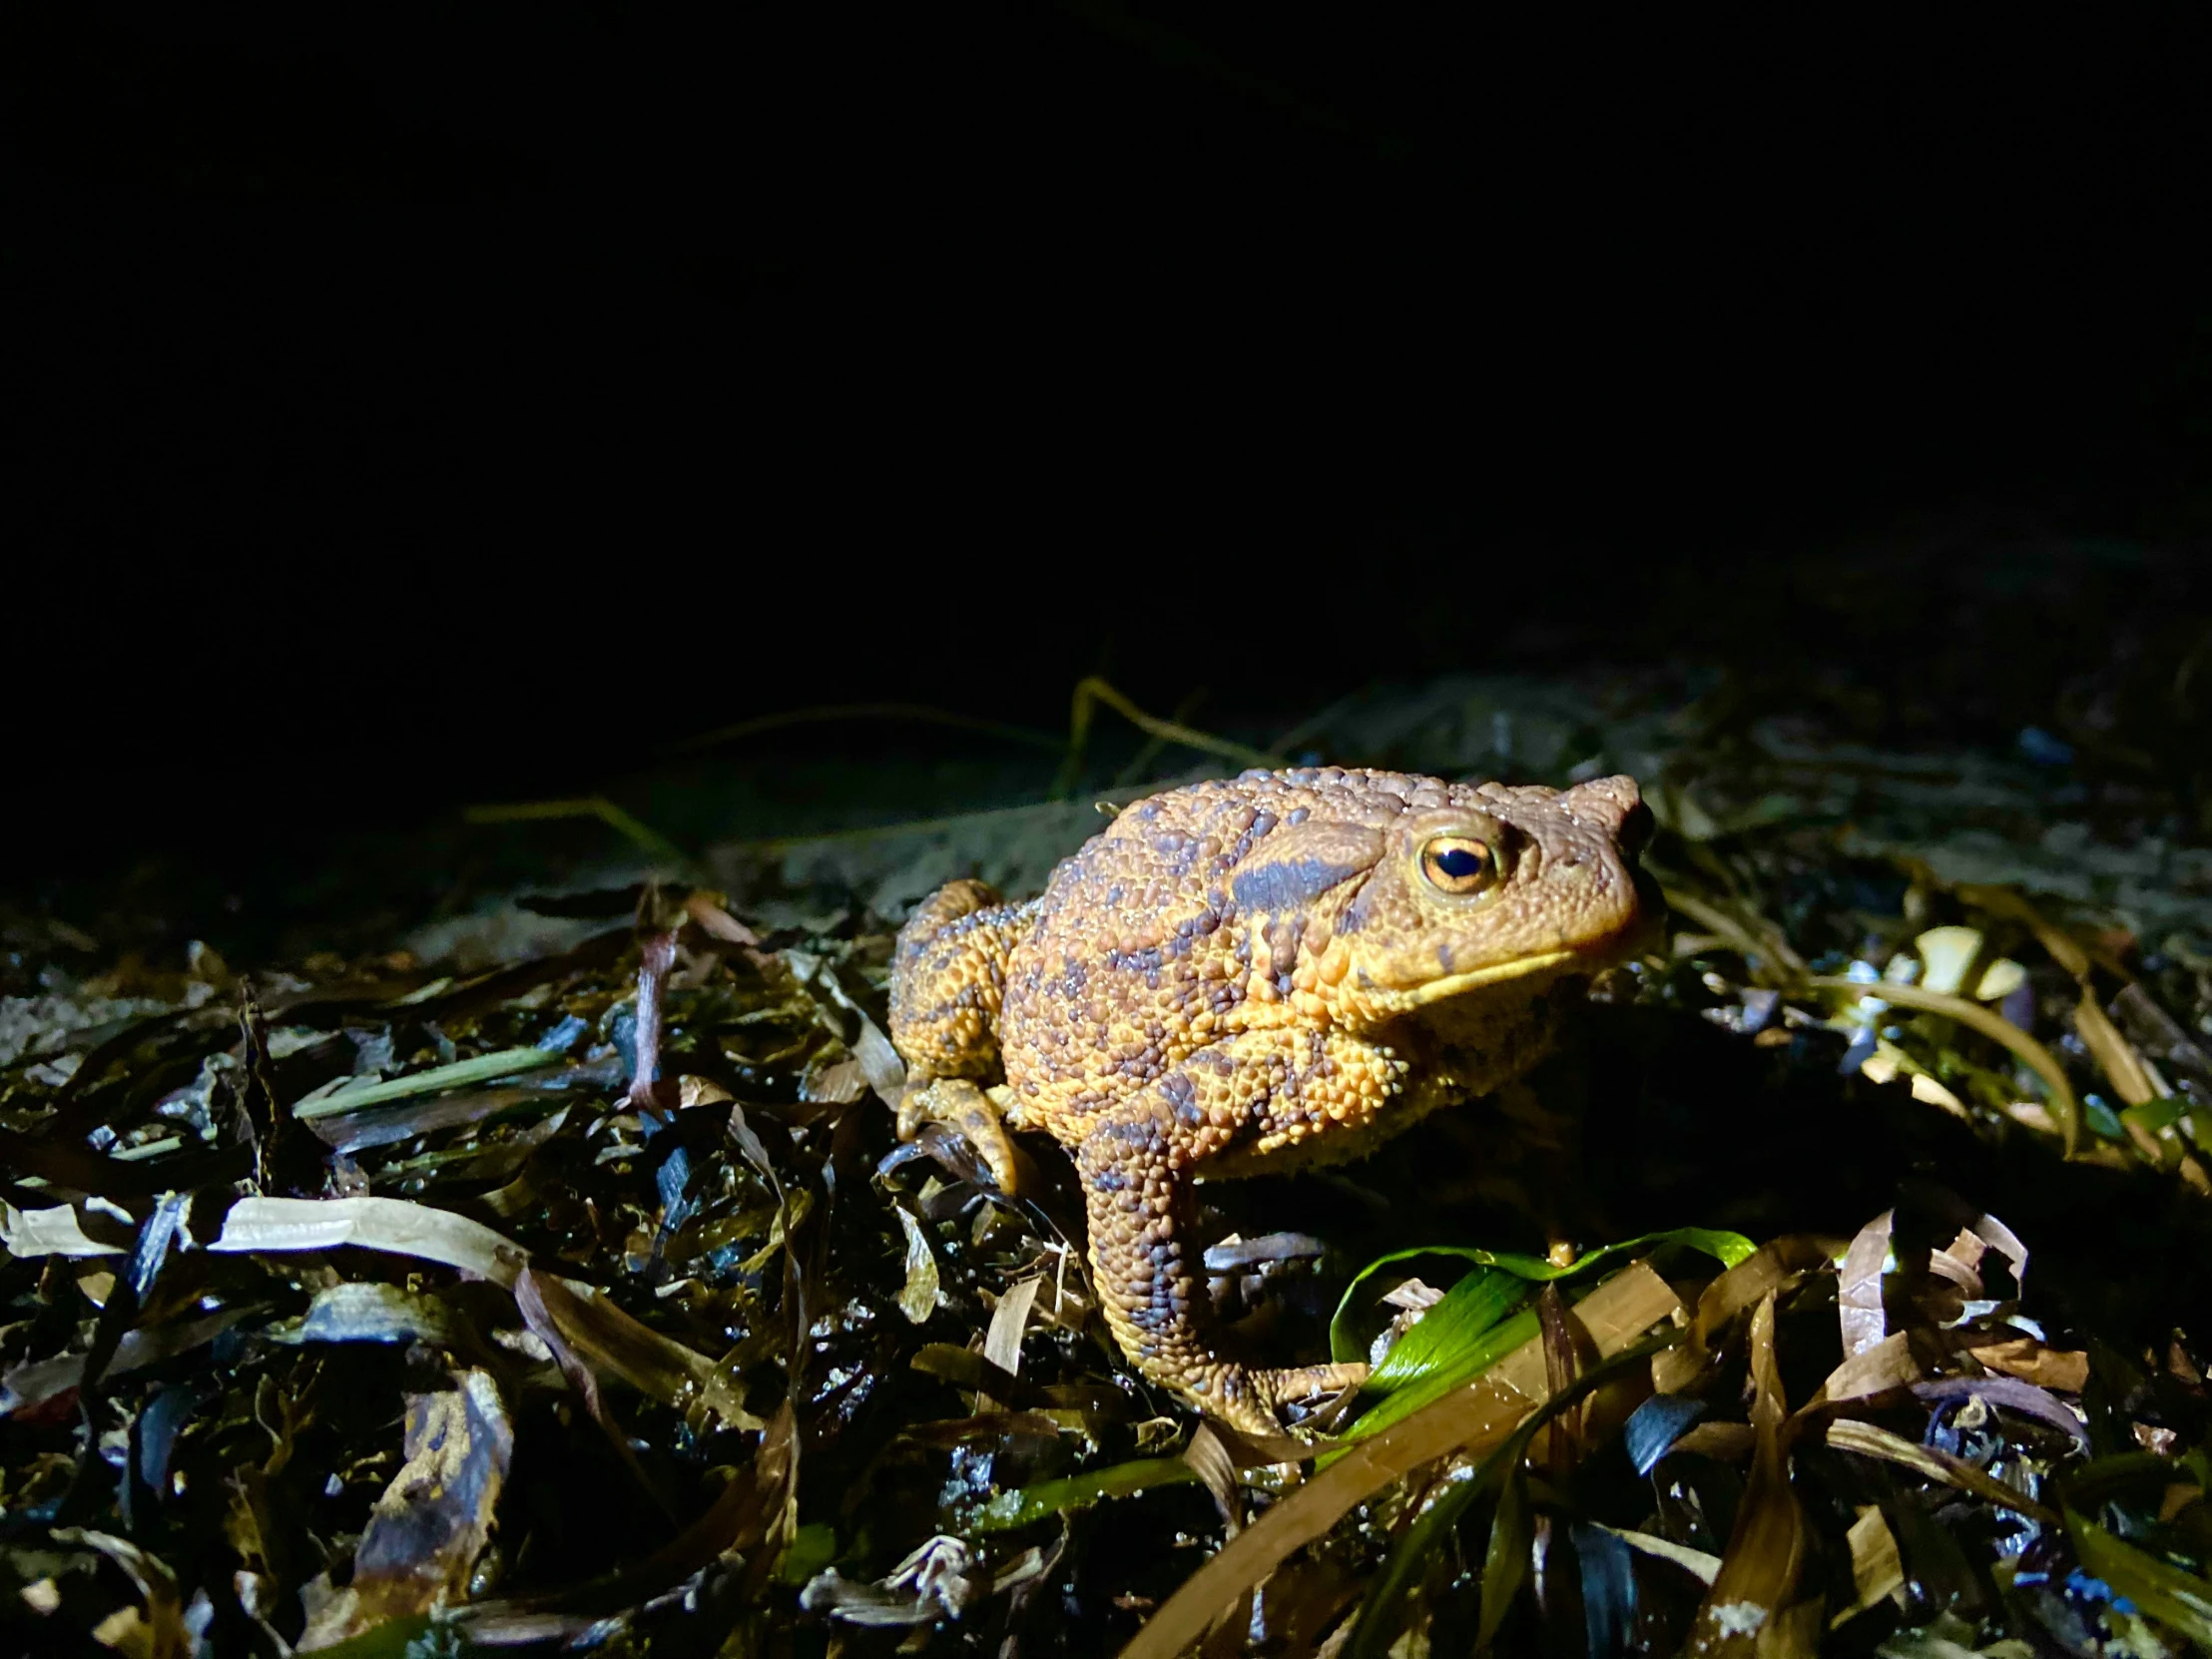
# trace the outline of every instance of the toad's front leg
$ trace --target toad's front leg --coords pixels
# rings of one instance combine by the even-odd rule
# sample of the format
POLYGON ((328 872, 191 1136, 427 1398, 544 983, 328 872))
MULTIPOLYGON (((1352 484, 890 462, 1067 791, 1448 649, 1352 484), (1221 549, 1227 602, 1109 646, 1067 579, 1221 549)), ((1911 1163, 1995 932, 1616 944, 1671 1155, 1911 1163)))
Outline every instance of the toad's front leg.
POLYGON ((1292 1029, 1245 1033, 1193 1055, 1134 1099, 1095 1119, 1076 1150, 1088 1208, 1091 1260, 1109 1327, 1137 1369, 1206 1411, 1247 1432, 1278 1432, 1277 1408, 1286 1401, 1333 1390, 1365 1379, 1364 1365, 1330 1365, 1280 1370, 1255 1369, 1219 1354, 1212 1339, 1216 1324, 1195 1229, 1194 1180, 1233 1157, 1239 1167, 1264 1162, 1269 1151, 1329 1133, 1350 1133, 1384 1104, 1399 1072, 1386 1055, 1340 1035, 1292 1029))

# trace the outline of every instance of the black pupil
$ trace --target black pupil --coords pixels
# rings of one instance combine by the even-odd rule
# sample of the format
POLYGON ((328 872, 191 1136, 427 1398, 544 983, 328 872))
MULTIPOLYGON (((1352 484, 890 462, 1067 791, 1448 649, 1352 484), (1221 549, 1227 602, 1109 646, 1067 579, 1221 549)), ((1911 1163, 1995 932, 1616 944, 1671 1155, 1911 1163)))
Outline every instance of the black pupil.
POLYGON ((1437 851, 1434 855, 1435 864, 1440 873, 1453 880, 1469 879, 1479 875, 1485 867, 1485 859, 1480 853, 1465 847, 1452 847, 1437 851))

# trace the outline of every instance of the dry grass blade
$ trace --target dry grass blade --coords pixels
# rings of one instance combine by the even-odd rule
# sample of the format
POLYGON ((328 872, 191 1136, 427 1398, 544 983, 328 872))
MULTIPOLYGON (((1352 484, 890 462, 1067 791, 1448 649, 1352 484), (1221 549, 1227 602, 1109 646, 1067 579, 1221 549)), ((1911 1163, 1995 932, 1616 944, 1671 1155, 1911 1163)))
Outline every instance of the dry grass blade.
POLYGON ((1069 739, 1065 763, 1054 793, 1064 795, 1079 779, 1096 705, 1105 705, 1153 738, 1251 767, 1266 768, 1279 764, 1274 756, 1144 712, 1104 679, 1093 675, 1078 682, 1072 697, 1069 739))
POLYGON ((1832 1630, 1902 1588, 1906 1579, 1897 1542, 1878 1506, 1867 1505, 1846 1534, 1851 1555, 1855 1602, 1830 1618, 1832 1630))
POLYGON ((1696 1380, 1714 1358, 1714 1353, 1736 1318, 1806 1272, 1831 1260, 1832 1252, 1829 1242, 1807 1235, 1794 1235, 1771 1241, 1709 1285, 1702 1294, 1683 1345, 1659 1357, 1654 1366, 1654 1385, 1659 1392, 1678 1392, 1696 1380))
POLYGON ((762 1420, 744 1411, 717 1383, 721 1371, 714 1360, 643 1325, 598 1290, 527 1269, 516 1284, 518 1299, 526 1289, 570 1349, 596 1373, 614 1377, 658 1402, 680 1407, 697 1398, 737 1429, 760 1429, 762 1420))
POLYGON ((694 861, 680 848, 605 797, 472 806, 464 810, 463 821, 474 826, 587 818, 600 821, 632 842, 657 865, 679 870, 690 870, 694 861))
POLYGON ((1792 1605, 1806 1550, 1804 1514, 1790 1483, 1788 1464, 1788 1415, 1774 1348, 1775 1291, 1768 1291, 1754 1312, 1749 1338, 1753 1399, 1751 1414, 1755 1440, 1753 1464, 1726 1554, 1699 1610, 1684 1652, 1692 1656, 1812 1653, 1813 1647, 1801 1640, 1802 1617, 1792 1605))
POLYGON ((1640 1552, 1676 1565, 1709 1586, 1716 1578, 1721 1564, 1720 1558, 1654 1534, 1637 1530, 1607 1527, 1609 1531, 1640 1552))
POLYGON ((1901 1330, 1885 1338, 1882 1342, 1845 1360, 1825 1381, 1806 1409, 1908 1386, 1920 1382, 1923 1372, 1910 1347, 1910 1334, 1901 1330))
POLYGON ((2058 1514, 1964 1460, 1906 1439, 1878 1425, 1853 1419, 1839 1419, 1828 1424, 1826 1435, 1829 1446, 1886 1460, 2051 1526, 2061 1524, 2058 1514))
POLYGON ((2074 1013, 2075 1031, 2126 1106, 2141 1106, 2161 1096, 2149 1075, 2141 1056, 2115 1027, 2090 989, 2085 987, 2074 1013))
POLYGON ((155 1659, 183 1659, 194 1651, 194 1643, 185 1621, 179 1585, 169 1567, 159 1558, 128 1539, 93 1529, 56 1527, 50 1535, 56 1543, 83 1543, 110 1558, 132 1581, 147 1605, 145 1614, 130 1630, 115 1630, 113 1640, 101 1635, 102 1644, 155 1659))
MULTIPOLYGON (((999 1299, 986 1334, 983 1350, 983 1359, 1012 1375, 1018 1375, 1021 1362, 1021 1344, 1042 1280, 1032 1277, 1012 1287, 999 1299)), ((978 1414, 998 1408, 986 1395, 979 1395, 976 1402, 978 1414)))
POLYGON ((2038 1386, 2078 1393, 2087 1385, 2089 1371, 2086 1351, 2052 1349, 2032 1338, 2023 1336, 1968 1349, 1970 1356, 1987 1369, 2038 1386))
POLYGON ((358 1197, 333 1200, 247 1198, 235 1203, 226 1217, 222 1235, 207 1248, 224 1254, 325 1250, 347 1245, 412 1257, 458 1268, 511 1289, 528 1258, 526 1253, 500 1234, 461 1215, 399 1199, 358 1197))
POLYGON ((2057 1118, 2068 1157, 2077 1151, 2082 1112, 2070 1083, 2058 1062, 2045 1046, 1996 1013, 1963 998, 1928 990, 1923 987, 1892 983, 1868 984, 1838 976, 1816 976, 1806 981, 1811 987, 1876 997, 1894 1004, 1940 1014, 1968 1027, 2004 1046, 2030 1067, 2044 1083, 2053 1115, 2057 1118))
POLYGON ((2087 954, 2076 940, 2050 922, 2020 893, 2012 888, 1962 883, 1953 890, 1962 901, 2027 926, 2054 962, 2078 980, 2087 978, 2091 965, 2087 954))
POLYGON ((1883 1342, 1888 1334, 1882 1292, 1885 1265, 1890 1252, 1894 1212, 1887 1211, 1859 1231, 1839 1268, 1838 1298, 1843 1350, 1847 1360, 1883 1342))
MULTIPOLYGON (((1223 1608, 1258 1584, 1295 1550, 1321 1536, 1351 1508, 1425 1463, 1453 1451, 1480 1452, 1496 1446, 1545 1396, 1545 1361, 1539 1336, 1480 1379, 1368 1440, 1357 1443, 1248 1527, 1194 1573, 1123 1651, 1122 1659, 1171 1659, 1202 1637, 1223 1608)), ((1671 1288, 1641 1261, 1593 1292, 1574 1312, 1602 1358, 1618 1354, 1681 1307, 1671 1288)))
POLYGON ((1694 921, 1722 939, 1754 965, 1779 967, 1785 979, 1803 979, 1809 971, 1808 965, 1777 928, 1760 918, 1757 926, 1745 922, 1708 901, 1669 886, 1662 895, 1669 908, 1694 921))
POLYGON ((385 1081, 341 1088, 294 1106, 292 1116, 303 1122, 350 1113, 373 1105, 497 1080, 565 1063, 564 1053, 533 1047, 516 1047, 385 1081))
POLYGON ((1235 1463, 1220 1437, 1208 1423, 1201 1422, 1181 1456, 1213 1497, 1224 1524, 1225 1536, 1232 1539, 1242 1530, 1244 1519, 1235 1463))
POLYGON ((67 1205, 37 1210, 22 1210, 0 1203, 0 1242, 12 1256, 24 1258, 49 1255, 76 1258, 124 1254, 129 1247, 127 1242, 107 1242, 87 1235, 75 1208, 67 1205))

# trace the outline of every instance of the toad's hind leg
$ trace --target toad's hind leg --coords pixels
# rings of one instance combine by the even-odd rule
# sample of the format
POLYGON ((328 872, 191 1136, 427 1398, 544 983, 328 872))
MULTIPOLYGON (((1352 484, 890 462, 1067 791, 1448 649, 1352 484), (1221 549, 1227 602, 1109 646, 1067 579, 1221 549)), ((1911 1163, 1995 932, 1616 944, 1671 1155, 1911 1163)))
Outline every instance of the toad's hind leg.
POLYGON ((948 1122, 974 1144, 1004 1191, 1016 1188, 1016 1154, 982 1085, 999 1071, 998 1023, 1009 956, 1034 923, 1036 904, 1006 905, 984 881, 965 879, 950 882, 922 902, 901 928, 894 949, 890 1004, 890 1037, 909 1069, 897 1116, 900 1139, 910 1139, 928 1121, 948 1122))
POLYGON ((1279 1432, 1278 1406, 1365 1381, 1365 1365, 1330 1365, 1274 1370, 1250 1367, 1217 1352, 1215 1315, 1196 1234, 1194 1179, 1216 1160, 1225 1163, 1255 1136, 1263 1140, 1333 1101, 1344 1111, 1346 1090, 1367 1093, 1380 1071, 1372 1054, 1351 1040, 1296 1031, 1248 1032, 1194 1056, 1134 1100, 1095 1119, 1076 1152, 1088 1208, 1091 1259, 1109 1328, 1140 1371, 1241 1431, 1279 1432))

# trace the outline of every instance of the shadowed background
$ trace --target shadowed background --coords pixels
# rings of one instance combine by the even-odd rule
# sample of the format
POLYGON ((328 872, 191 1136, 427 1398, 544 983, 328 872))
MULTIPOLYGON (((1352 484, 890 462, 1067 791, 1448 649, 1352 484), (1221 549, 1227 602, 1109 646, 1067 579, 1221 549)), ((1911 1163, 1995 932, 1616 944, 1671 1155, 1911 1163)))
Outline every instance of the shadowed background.
MULTIPOLYGON (((1719 663, 1768 698, 1839 708, 1879 736, 2003 743, 2128 637, 2157 643, 2199 610, 2212 310, 2185 255, 2206 205, 2196 41, 2168 22, 2048 34, 1963 20, 1826 34, 1681 25, 1336 20, 1078 3, 962 15, 672 21, 557 11, 391 20, 117 21, 24 12, 0 24, 0 98, 18 227, 0 253, 13 305, 8 666, 15 695, 17 888, 161 855, 234 893, 278 866, 308 869, 481 801, 573 795, 707 775, 670 743, 780 709, 895 699, 1060 732, 1075 679, 1100 671, 1148 707, 1255 733, 1284 730, 1355 687, 1458 672, 1719 663)), ((839 760, 856 811, 979 740, 859 722, 755 740, 748 765, 839 760)), ((985 762, 975 801, 1035 793, 985 762)))

